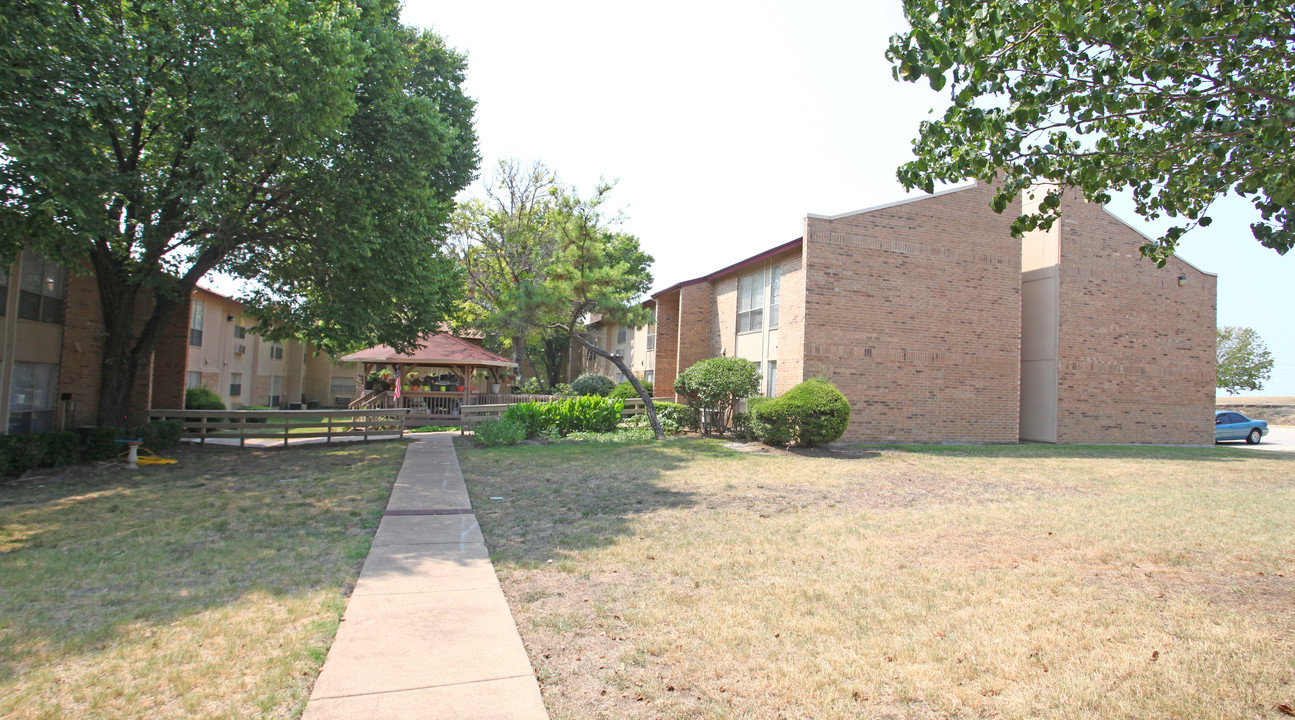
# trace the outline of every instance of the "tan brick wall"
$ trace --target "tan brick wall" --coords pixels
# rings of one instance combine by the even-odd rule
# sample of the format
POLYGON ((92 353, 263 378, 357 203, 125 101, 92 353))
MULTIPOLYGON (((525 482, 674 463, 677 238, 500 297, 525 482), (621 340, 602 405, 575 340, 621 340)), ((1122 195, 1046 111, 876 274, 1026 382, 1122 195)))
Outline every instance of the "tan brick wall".
POLYGON ((1139 248, 1146 238, 1101 208, 1069 194, 1063 203, 1060 242, 1057 441, 1063 443, 1135 443, 1212 444, 1215 370, 1216 278, 1174 257, 1162 270, 1140 256, 1139 248), (1185 284, 1179 287, 1177 277, 1185 274, 1185 284))
POLYGON ((678 360, 680 291, 677 290, 657 297, 657 319, 656 364, 654 386, 654 397, 670 397, 674 395, 673 386, 679 370, 678 360))
POLYGON ((716 305, 713 285, 709 282, 700 282, 682 287, 680 291, 679 332, 677 370, 682 371, 701 360, 718 355, 719 347, 719 337, 716 325, 716 305))
POLYGON ((831 220, 807 217, 804 244, 804 377, 823 377, 835 383, 851 401, 852 417, 844 441, 1018 442, 1020 347, 1020 241, 1011 237, 1009 227, 1019 208, 1013 206, 999 216, 988 208, 993 189, 980 186, 831 220))

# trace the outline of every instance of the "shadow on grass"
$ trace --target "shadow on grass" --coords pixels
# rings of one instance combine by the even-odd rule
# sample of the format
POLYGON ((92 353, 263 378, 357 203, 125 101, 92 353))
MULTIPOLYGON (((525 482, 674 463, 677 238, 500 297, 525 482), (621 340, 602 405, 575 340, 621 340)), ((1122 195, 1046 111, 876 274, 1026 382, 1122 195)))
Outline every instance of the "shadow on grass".
POLYGON ((631 534, 635 516, 660 510, 695 506, 698 502, 692 493, 668 489, 659 482, 662 475, 695 461, 740 459, 737 452, 723 448, 718 441, 692 440, 667 440, 609 444, 561 443, 552 445, 486 449, 474 448, 468 440, 457 445, 468 489, 494 562, 529 567, 582 551, 607 546, 631 534))
POLYGON ((181 462, 131 471, 121 466, 88 464, 44 472, 0 487, 0 638, 0 683, 24 669, 113 646, 128 626, 163 626, 203 611, 231 605, 253 593, 279 598, 335 587, 342 598, 367 551, 406 444, 355 444, 264 450, 221 447, 181 447, 165 454, 181 462))

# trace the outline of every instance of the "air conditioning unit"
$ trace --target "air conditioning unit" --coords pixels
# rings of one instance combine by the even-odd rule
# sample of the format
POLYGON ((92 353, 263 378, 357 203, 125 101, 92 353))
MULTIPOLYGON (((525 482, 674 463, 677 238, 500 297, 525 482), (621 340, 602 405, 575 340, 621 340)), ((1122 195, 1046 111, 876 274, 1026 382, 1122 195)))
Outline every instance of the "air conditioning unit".
POLYGON ((246 351, 246 346, 243 344, 239 344, 234 346, 234 354, 239 355, 243 355, 246 351))

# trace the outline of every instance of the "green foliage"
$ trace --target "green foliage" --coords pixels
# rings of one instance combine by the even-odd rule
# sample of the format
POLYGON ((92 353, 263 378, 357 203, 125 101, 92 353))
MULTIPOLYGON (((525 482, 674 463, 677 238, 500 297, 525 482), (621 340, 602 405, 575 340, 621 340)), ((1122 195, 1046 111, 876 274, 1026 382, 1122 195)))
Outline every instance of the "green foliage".
MULTIPOLYGON (((607 396, 611 398, 624 399, 640 398, 639 394, 631 382, 627 380, 617 384, 613 390, 607 396)), ((649 396, 653 394, 653 383, 650 381, 639 381, 649 396)))
POLYGON ((615 389, 616 385, 612 379, 606 376, 592 373, 584 373, 570 384, 572 392, 579 396, 589 396, 593 395, 606 397, 615 389))
POLYGON ((624 405, 623 401, 603 398, 598 396, 580 396, 553 400, 549 402, 531 402, 512 405, 507 409, 504 417, 515 422, 524 429, 526 437, 535 437, 550 431, 565 437, 572 432, 612 432, 619 424, 624 405))
POLYGON ((335 3, 279 2, 275 0, 78 3, 34 0, 0 4, 0 188, 0 261, 26 246, 73 269, 91 265, 105 301, 104 377, 101 425, 119 422, 134 374, 154 348, 166 322, 200 279, 215 269, 249 281, 244 307, 263 322, 257 331, 272 340, 299 335, 327 352, 385 342, 403 351, 455 309, 462 295, 460 271, 444 247, 454 196, 470 182, 478 162, 472 102, 462 91, 466 60, 434 34, 400 25, 398 0, 341 0, 335 3), (153 313, 136 321, 137 300, 152 299, 153 313))
POLYGON ((131 436, 142 440, 142 447, 156 453, 163 452, 172 448, 178 444, 183 430, 183 422, 179 420, 152 420, 131 430, 131 436))
POLYGON ((225 410, 226 406, 215 392, 205 387, 186 388, 185 395, 185 410, 225 410))
POLYGON ((19 475, 34 468, 62 466, 77 461, 81 454, 81 442, 79 436, 71 432, 46 432, 0 436, 0 473, 7 475, 19 475))
POLYGON ((121 432, 116 428, 108 426, 101 426, 95 428, 86 439, 83 455, 84 459, 91 461, 111 460, 119 454, 121 446, 116 442, 121 432))
POLYGON ((762 442, 771 445, 784 445, 792 443, 805 448, 834 441, 846 431, 850 416, 850 405, 844 395, 832 383, 819 379, 810 379, 799 384, 778 398, 764 399, 750 404, 751 430, 762 442))
POLYGON ((663 429, 666 433, 675 434, 688 430, 700 432, 700 413, 698 408, 682 404, 670 402, 653 402, 663 429))
POLYGON ((731 409, 737 402, 759 392, 760 376, 756 364, 746 359, 735 357, 722 357, 702 360, 689 367, 677 377, 674 386, 675 391, 686 398, 689 404, 700 409, 712 411, 712 422, 719 433, 724 432, 731 409))
POLYGON ((523 428, 525 437, 530 438, 538 436, 548 427, 547 413, 545 409, 547 403, 535 402, 525 402, 510 405, 505 412, 505 418, 517 423, 523 428))
POLYGON ((1270 379, 1274 361, 1264 342, 1252 328, 1229 326, 1217 328, 1217 374, 1216 387, 1234 395, 1243 390, 1261 390, 1265 381, 1270 379))
POLYGON ((651 440, 655 439, 652 429, 646 425, 637 425, 639 426, 618 428, 610 432, 592 432, 578 431, 570 433, 566 438, 570 440, 589 441, 603 443, 613 443, 651 440))
POLYGON ((1141 249, 1162 266, 1186 230, 1210 224, 1209 205, 1229 190, 1250 198, 1262 219, 1250 225, 1256 240, 1284 254, 1295 240, 1295 70, 1289 0, 1269 0, 1235 3, 1058 0, 1046 3, 988 3, 977 0, 909 0, 903 4, 912 30, 892 37, 887 53, 897 79, 915 82, 926 79, 937 92, 948 84, 951 104, 941 119, 922 122, 914 159, 897 172, 903 185, 932 192, 936 183, 974 178, 1004 181, 993 202, 999 213, 1020 191, 1038 181, 1053 186, 1038 212, 1021 216, 1013 225, 1014 233, 1051 225, 1057 216, 1059 187, 1074 187, 1090 201, 1105 203, 1113 191, 1130 190, 1139 215, 1187 219, 1141 249))
POLYGON ((758 438, 752 434, 751 428, 750 413, 746 413, 734 411, 731 418, 730 427, 731 434, 737 438, 749 440, 758 438))
POLYGON ((486 420, 476 426, 473 438, 476 445, 484 447, 490 447, 515 445, 528 437, 525 429, 520 423, 505 418, 498 420, 486 420))

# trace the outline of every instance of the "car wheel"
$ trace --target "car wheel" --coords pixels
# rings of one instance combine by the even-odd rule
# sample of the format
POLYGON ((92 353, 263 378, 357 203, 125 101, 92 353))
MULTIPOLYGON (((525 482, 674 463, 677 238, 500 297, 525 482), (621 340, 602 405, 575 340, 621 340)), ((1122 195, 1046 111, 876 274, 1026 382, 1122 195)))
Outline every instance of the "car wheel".
POLYGON ((1260 443, 1262 434, 1259 428, 1253 428, 1246 437, 1246 442, 1252 445, 1260 443))

